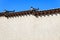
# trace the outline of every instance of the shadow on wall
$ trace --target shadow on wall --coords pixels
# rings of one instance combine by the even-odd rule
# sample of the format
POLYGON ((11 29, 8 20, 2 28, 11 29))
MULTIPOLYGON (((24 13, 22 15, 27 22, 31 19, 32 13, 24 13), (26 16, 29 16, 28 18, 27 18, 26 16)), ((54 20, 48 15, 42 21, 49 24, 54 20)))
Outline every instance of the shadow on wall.
POLYGON ((59 36, 60 38, 60 15, 56 16, 55 15, 51 16, 47 17, 49 16, 43 17, 41 17, 37 18, 32 15, 28 16, 20 17, 13 18, 10 18, 8 19, 4 17, 0 17, 0 40, 60 40, 59 36))

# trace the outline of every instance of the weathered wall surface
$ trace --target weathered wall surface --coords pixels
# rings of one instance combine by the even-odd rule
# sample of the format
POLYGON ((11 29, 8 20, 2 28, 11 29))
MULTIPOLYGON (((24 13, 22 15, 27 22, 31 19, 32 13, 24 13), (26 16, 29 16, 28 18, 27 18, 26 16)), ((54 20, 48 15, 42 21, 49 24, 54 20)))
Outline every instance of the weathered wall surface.
POLYGON ((57 15, 51 16, 41 17, 37 18, 31 15, 31 16, 18 17, 14 18, 10 18, 8 19, 4 17, 0 17, 0 40, 60 40, 60 15, 55 16, 57 15))

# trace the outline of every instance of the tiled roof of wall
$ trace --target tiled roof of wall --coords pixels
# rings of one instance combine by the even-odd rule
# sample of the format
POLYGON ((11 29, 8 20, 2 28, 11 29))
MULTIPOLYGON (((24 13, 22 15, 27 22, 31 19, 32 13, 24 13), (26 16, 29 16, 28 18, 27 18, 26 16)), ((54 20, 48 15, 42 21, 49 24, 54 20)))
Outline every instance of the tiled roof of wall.
POLYGON ((43 11, 35 10, 30 10, 18 12, 8 12, 10 11, 2 12, 0 13, 0 17, 4 16, 8 18, 11 17, 21 16, 28 15, 34 15, 36 17, 40 16, 44 16, 47 15, 47 16, 55 14, 58 15, 56 14, 60 14, 60 8, 58 8, 56 9, 44 10, 43 11))

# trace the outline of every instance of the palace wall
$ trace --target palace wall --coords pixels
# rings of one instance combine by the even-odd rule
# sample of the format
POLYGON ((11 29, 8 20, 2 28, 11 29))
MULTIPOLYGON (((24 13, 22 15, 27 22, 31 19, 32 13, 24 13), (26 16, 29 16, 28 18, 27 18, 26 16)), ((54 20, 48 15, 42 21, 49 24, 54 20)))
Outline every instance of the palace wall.
POLYGON ((0 40, 60 40, 60 15, 59 14, 57 15, 50 16, 52 15, 48 16, 44 17, 45 16, 41 17, 36 18, 36 17, 31 15, 29 16, 20 17, 16 17, 12 18, 14 17, 8 19, 5 17, 0 17, 0 40))

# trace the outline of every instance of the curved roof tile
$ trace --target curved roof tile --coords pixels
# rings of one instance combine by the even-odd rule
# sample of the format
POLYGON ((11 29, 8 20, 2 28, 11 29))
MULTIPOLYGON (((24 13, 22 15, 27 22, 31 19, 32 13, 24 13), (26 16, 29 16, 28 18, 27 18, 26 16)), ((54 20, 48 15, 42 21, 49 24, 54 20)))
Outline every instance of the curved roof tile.
POLYGON ((4 12, 0 13, 0 17, 3 16, 7 17, 7 18, 11 17, 20 16, 29 15, 33 15, 37 17, 39 16, 43 16, 47 15, 50 16, 48 15, 58 14, 59 13, 60 15, 60 8, 55 9, 45 10, 42 11, 36 10, 30 10, 18 12, 4 12))

